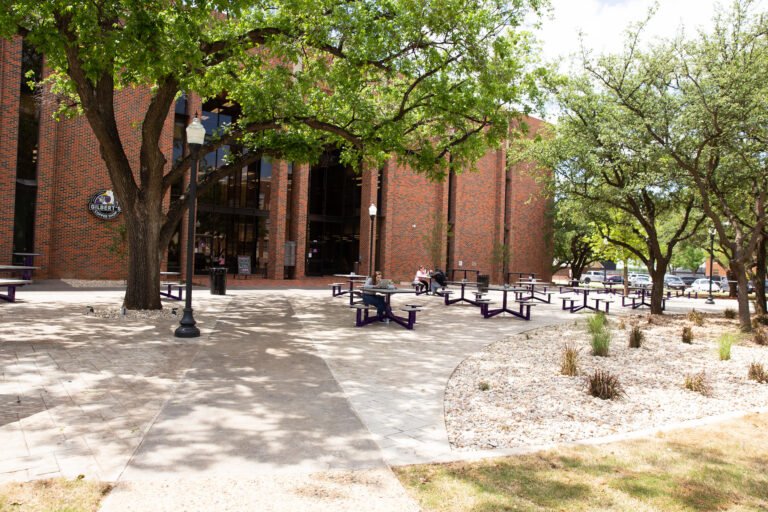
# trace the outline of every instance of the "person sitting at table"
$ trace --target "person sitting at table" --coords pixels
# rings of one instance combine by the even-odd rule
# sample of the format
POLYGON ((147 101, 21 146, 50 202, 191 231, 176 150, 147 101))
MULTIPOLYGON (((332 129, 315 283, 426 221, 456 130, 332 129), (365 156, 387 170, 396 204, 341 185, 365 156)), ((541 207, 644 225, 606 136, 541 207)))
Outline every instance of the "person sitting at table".
POLYGON ((382 276, 381 271, 375 271, 374 274, 366 279, 362 293, 362 299, 364 304, 376 307, 377 311, 377 315, 380 321, 386 321, 385 315, 386 311, 386 306, 384 296, 378 295, 371 291, 367 291, 365 288, 370 287, 376 287, 381 284, 382 276))
POLYGON ((429 285, 429 275, 427 272, 426 267, 420 266, 415 275, 413 283, 417 288, 417 292, 428 291, 429 285))
POLYGON ((431 273, 432 280, 431 285, 431 290, 432 294, 436 294, 438 289, 447 287, 447 279, 443 271, 439 269, 435 269, 435 271, 431 273))

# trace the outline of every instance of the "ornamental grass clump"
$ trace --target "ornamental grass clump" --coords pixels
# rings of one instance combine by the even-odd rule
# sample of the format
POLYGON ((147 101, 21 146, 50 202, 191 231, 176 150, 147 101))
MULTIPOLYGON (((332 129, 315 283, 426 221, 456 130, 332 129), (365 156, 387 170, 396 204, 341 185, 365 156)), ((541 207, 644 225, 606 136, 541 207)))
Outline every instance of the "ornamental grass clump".
POLYGON ((630 330, 628 338, 628 346, 631 348, 640 348, 645 338, 644 334, 640 327, 636 325, 633 325, 630 330))
POLYGON ((753 317, 752 321, 752 325, 755 329, 756 328, 762 325, 764 326, 768 326, 768 315, 766 314, 758 314, 753 317))
POLYGON ((720 360, 724 361, 731 359, 731 349, 736 340, 736 336, 731 333, 723 333, 718 339, 718 351, 720 360))
POLYGON ((693 309, 687 314, 687 319, 696 326, 703 326, 704 322, 704 318, 703 314, 693 309))
POLYGON ((591 396, 605 400, 612 399, 616 399, 626 395, 617 377, 606 371, 597 368, 594 373, 587 377, 587 387, 588 391, 591 396))
POLYGON ((735 319, 737 314, 736 310, 735 310, 731 308, 726 308, 724 311, 724 317, 727 319, 735 319))
POLYGON ((567 376, 578 376, 578 356, 579 350, 574 345, 568 344, 564 344, 561 360, 560 373, 567 376))
POLYGON ((684 387, 691 391, 697 392, 705 396, 711 396, 712 391, 705 373, 703 371, 695 374, 689 374, 685 376, 684 387))
POLYGON ((692 344, 693 338, 693 332, 690 326, 684 326, 682 330, 681 338, 683 343, 690 344, 692 344))
POLYGON ((754 332, 753 339, 754 343, 758 345, 764 346, 768 345, 768 335, 766 335, 766 330, 761 328, 757 328, 754 332))
POLYGON ((754 362, 750 364, 748 372, 748 379, 753 380, 759 383, 768 383, 768 371, 766 371, 762 364, 754 362))
POLYGON ((607 357, 609 352, 609 348, 611 339, 611 334, 606 321, 605 314, 601 313, 598 313, 588 318, 588 329, 591 335, 592 354, 596 356, 607 357))

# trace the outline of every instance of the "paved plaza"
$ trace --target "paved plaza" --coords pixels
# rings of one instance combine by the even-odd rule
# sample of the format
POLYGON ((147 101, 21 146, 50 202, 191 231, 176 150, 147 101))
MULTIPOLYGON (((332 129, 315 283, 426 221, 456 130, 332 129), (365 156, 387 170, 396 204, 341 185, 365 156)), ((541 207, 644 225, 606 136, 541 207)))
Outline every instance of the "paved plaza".
MULTIPOLYGON (((87 313, 89 305, 97 312, 119 309, 123 291, 104 289, 72 289, 46 282, 20 290, 17 303, 0 303, 0 447, 0 482, 83 475, 87 478, 120 483, 105 502, 102 510, 253 510, 252 505, 268 496, 273 510, 296 509, 310 503, 326 503, 329 510, 346 510, 339 504, 348 498, 349 510, 368 499, 367 510, 417 510, 388 468, 395 465, 462 459, 478 455, 451 450, 443 419, 443 392, 453 370, 467 356, 509 335, 582 317, 562 310, 558 304, 536 306, 530 323, 506 316, 483 320, 475 306, 444 306, 439 297, 409 296, 407 302, 425 305, 414 331, 381 322, 357 329, 345 297, 331 298, 329 289, 230 290, 224 297, 200 288, 194 294, 195 316, 203 336, 188 341, 172 336, 179 318, 168 314, 158 318, 109 318, 87 313)), ((677 299, 668 302, 669 311, 707 310, 703 299, 677 299)), ((166 308, 181 307, 179 302, 167 301, 166 308)), ((627 312, 614 305, 617 315, 627 312)), ((712 307, 722 309, 724 300, 712 307)))

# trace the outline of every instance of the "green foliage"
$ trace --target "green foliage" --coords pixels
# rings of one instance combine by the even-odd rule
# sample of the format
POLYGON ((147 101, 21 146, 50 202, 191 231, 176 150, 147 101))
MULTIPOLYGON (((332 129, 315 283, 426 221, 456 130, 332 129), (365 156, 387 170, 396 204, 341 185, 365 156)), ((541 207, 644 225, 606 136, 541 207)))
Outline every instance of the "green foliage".
POLYGON ((560 374, 568 376, 577 376, 579 372, 578 367, 578 358, 579 350, 573 344, 565 344, 563 348, 561 357, 560 374))
POLYGON ((731 356, 731 349, 733 344, 736 343, 737 339, 736 335, 731 333, 724 333, 717 339, 718 345, 718 352, 720 360, 730 360, 731 356))
POLYGON ((593 374, 587 377, 587 385, 588 391, 591 396, 605 400, 610 399, 616 399, 626 395, 618 378, 609 372, 601 369, 596 369, 593 374))
POLYGON ((672 266, 676 268, 682 268, 692 272, 696 272, 701 264, 704 262, 707 257, 707 252, 703 249, 684 242, 673 254, 672 262, 672 266))
POLYGON ((611 340, 611 333, 607 325, 606 316, 604 313, 598 313, 588 318, 588 329, 591 336, 591 340, 592 354, 595 356, 607 357, 609 353, 609 349, 611 340))
POLYGON ((690 344, 692 344, 693 338, 694 338, 692 330, 690 326, 684 326, 682 330, 681 338, 683 343, 690 344))
POLYGON ((711 396, 712 390, 705 373, 703 371, 695 374, 689 374, 685 376, 684 387, 691 391, 697 392, 705 396, 711 396))

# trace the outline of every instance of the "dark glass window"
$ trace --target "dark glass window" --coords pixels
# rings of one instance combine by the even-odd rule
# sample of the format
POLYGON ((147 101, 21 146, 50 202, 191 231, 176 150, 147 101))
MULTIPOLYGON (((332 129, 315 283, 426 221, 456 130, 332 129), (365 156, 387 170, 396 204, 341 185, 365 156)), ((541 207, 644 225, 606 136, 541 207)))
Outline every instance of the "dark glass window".
POLYGON ((34 239, 37 185, 37 173, 40 108, 35 96, 35 86, 29 82, 38 82, 42 76, 42 57, 25 40, 22 45, 21 63, 19 123, 17 143, 16 194, 15 200, 14 219, 13 252, 34 252, 34 239))

